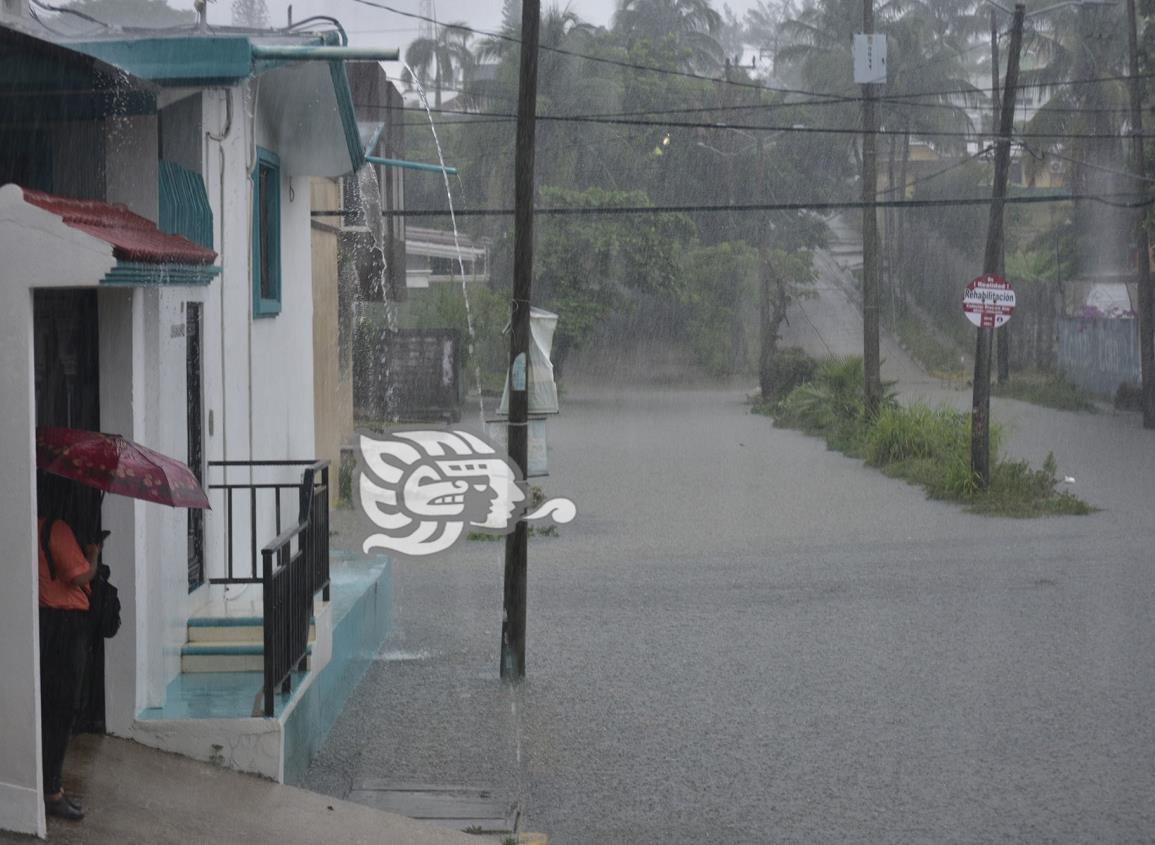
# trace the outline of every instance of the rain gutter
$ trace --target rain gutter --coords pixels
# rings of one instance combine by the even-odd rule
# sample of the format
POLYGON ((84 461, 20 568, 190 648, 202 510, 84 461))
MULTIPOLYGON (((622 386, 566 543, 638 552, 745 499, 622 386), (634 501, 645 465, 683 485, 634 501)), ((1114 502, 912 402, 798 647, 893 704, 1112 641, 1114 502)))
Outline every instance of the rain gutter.
POLYGON ((431 164, 366 155, 365 159, 368 163, 385 166, 430 172, 443 172, 449 175, 457 175, 457 168, 448 166, 444 167, 438 164, 431 164))
POLYGON ((376 48, 318 45, 267 45, 251 44, 251 54, 253 59, 292 61, 371 60, 376 61, 399 61, 399 50, 395 48, 388 49, 376 48))

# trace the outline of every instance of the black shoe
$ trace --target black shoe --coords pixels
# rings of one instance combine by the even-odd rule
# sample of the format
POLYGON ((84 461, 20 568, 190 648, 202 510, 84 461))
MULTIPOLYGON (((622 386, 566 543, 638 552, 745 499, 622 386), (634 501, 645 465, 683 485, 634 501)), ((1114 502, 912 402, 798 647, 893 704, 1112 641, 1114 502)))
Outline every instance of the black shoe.
POLYGON ((69 795, 65 795, 64 800, 76 810, 83 813, 83 807, 80 799, 69 795))
POLYGON ((84 812, 68 801, 68 799, 62 796, 56 799, 45 799, 45 807, 47 815, 56 817, 72 821, 78 821, 84 818, 84 812))

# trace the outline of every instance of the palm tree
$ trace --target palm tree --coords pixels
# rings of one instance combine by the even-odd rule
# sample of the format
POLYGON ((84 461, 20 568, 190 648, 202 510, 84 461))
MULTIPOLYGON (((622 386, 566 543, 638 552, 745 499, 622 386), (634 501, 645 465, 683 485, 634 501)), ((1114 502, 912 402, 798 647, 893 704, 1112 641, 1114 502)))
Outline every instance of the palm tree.
MULTIPOLYGON (((1021 72, 1021 81, 1029 86, 1019 94, 1047 99, 1025 127, 1028 133, 1048 136, 1032 140, 1025 158, 1029 177, 1045 162, 1061 161, 1061 168, 1070 174, 1068 185, 1076 193, 1108 193, 1129 188, 1129 182, 1111 171, 1128 171, 1125 133, 1128 110, 1128 93, 1124 76, 1127 66, 1127 39, 1116 10, 1081 5, 1039 20, 1024 47, 1024 53, 1037 58, 1039 65, 1021 72), (1067 84, 1074 80, 1084 80, 1111 76, 1112 81, 1092 84, 1067 84), (1064 139, 1065 135, 1082 135, 1095 137, 1064 139)), ((1125 212, 1080 201, 1074 205, 1075 232, 1078 239, 1078 258, 1083 272, 1099 268, 1118 269, 1129 262, 1131 226, 1125 212)))
POLYGON ((708 0, 620 0, 614 20, 614 29, 626 38, 627 48, 645 39, 656 52, 668 50, 673 65, 688 69, 702 71, 715 69, 722 64, 722 51, 717 39, 722 25, 722 17, 711 6, 708 0))
POLYGON ((463 86, 468 83, 476 61, 469 44, 474 32, 463 21, 440 25, 439 34, 434 38, 419 38, 411 43, 405 52, 405 62, 411 69, 422 86, 427 85, 431 69, 433 74, 436 107, 441 107, 443 85, 453 85, 459 73, 463 86))

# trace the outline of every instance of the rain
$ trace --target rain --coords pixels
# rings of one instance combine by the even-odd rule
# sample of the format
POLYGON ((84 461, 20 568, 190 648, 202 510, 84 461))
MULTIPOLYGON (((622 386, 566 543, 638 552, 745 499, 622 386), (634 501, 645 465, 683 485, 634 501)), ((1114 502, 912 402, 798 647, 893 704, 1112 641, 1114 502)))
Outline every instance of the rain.
MULTIPOLYGON (((807 842, 1141 842, 1155 837, 1155 640, 1152 496, 1155 492, 1155 323, 1148 242, 1151 22, 1142 8, 1084 0, 1010 8, 998 2, 843 0, 578 0, 540 5, 536 63, 523 63, 523 3, 347 0, 323 4, 90 0, 59 6, 33 1, 20 26, 62 45, 141 35, 152 26, 345 49, 398 49, 396 60, 333 60, 351 96, 356 170, 287 178, 280 203, 307 201, 293 255, 312 271, 312 312, 294 324, 290 299, 248 332, 283 330, 312 353, 312 402, 270 412, 311 414, 312 452, 268 457, 327 459, 325 522, 334 590, 372 571, 371 599, 332 603, 333 626, 371 600, 375 641, 359 643, 309 754, 278 778, 313 793, 503 842, 596 843, 807 842), (518 135, 527 64, 533 64, 535 119, 518 135), (519 194, 517 162, 528 144, 533 177, 519 194)), ((207 88, 195 169, 224 204, 225 140, 260 172, 259 135, 313 143, 299 116, 323 107, 338 135, 342 105, 295 101, 291 57, 233 88, 207 88)), ((134 116, 176 103, 175 86, 149 85, 106 77, 109 148, 131 143, 134 116)), ((7 107, 0 144, 14 150, 67 115, 7 107)), ((223 529, 225 479, 205 518, 219 557, 245 545, 223 529)), ((248 426, 248 455, 206 444, 205 467, 283 447, 248 426)), ((255 491, 233 522, 258 524, 257 488, 277 486, 251 466, 236 474, 255 491)), ((220 264, 262 223, 218 224, 220 264)), ((248 607, 261 585, 224 585, 224 601, 248 607)), ((13 157, 0 165, 0 187, 36 169, 13 157)), ((226 352, 213 360, 227 400, 226 352)))

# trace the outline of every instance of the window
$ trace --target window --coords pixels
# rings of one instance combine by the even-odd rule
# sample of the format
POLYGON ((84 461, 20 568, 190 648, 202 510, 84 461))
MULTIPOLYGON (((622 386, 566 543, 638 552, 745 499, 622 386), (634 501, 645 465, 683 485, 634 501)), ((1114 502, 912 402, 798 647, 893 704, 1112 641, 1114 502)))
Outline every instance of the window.
POLYGON ((281 309, 280 222, 280 169, 278 156, 267 150, 258 147, 257 156, 258 160, 253 175, 253 256, 252 273, 254 317, 276 316, 281 309))

